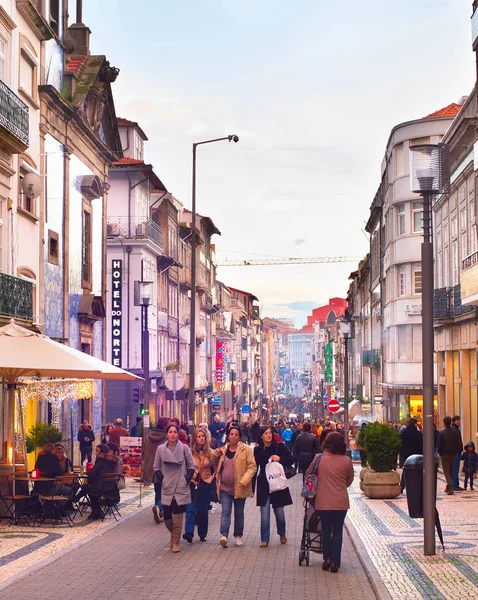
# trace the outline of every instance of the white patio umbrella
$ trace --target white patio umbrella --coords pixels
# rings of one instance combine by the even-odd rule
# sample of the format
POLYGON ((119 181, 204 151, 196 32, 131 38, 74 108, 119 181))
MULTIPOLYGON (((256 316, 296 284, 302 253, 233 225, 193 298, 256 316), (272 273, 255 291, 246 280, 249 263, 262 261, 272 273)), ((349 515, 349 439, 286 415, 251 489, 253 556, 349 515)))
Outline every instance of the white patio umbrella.
MULTIPOLYGON (((5 382, 9 384, 9 392, 15 395, 15 388, 21 377, 46 377, 113 380, 137 380, 141 378, 106 362, 63 344, 56 342, 48 337, 31 331, 19 325, 12 319, 10 323, 0 329, 0 378, 4 378, 5 382)), ((23 427, 23 417, 21 413, 21 424, 23 427)), ((23 430, 21 437, 25 438, 23 430)), ((20 414, 22 409, 20 402, 20 414)))
POLYGON ((29 376, 121 380, 136 380, 141 378, 106 362, 63 344, 56 342, 48 337, 31 331, 19 325, 12 319, 10 323, 0 329, 0 375, 9 383, 16 383, 19 377, 29 376))

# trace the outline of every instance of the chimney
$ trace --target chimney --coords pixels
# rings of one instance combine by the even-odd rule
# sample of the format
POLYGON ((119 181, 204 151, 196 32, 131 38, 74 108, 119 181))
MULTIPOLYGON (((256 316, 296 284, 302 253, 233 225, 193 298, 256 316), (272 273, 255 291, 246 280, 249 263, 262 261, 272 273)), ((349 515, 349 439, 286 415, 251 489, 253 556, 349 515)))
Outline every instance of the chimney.
POLYGON ((71 56, 89 56, 90 52, 89 48, 91 31, 87 26, 82 23, 82 0, 77 0, 76 15, 76 23, 70 26, 68 29, 70 36, 74 44, 74 49, 71 56))

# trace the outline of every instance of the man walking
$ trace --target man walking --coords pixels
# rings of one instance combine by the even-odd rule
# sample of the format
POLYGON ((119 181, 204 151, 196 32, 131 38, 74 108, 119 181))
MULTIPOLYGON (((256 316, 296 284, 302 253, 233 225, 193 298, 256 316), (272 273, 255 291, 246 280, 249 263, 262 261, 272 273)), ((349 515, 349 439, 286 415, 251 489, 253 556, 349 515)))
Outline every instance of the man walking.
POLYGON ((319 451, 319 444, 317 436, 311 433, 311 424, 307 422, 303 424, 303 431, 297 438, 294 447, 294 456, 297 460, 299 468, 299 471, 303 473, 303 477, 305 477, 305 473, 312 461, 314 457, 319 451))
POLYGON ((457 454, 462 447, 461 435, 460 434, 456 427, 452 427, 452 418, 446 415, 443 420, 444 428, 439 431, 437 442, 437 450, 441 460, 443 470, 446 480, 446 486, 445 491, 447 495, 454 495, 453 476, 453 469, 457 454))
POLYGON ((225 423, 221 422, 218 414, 214 414, 213 423, 211 424, 210 429, 211 437, 217 441, 218 447, 222 447, 222 438, 225 432, 225 423))
POLYGON ((460 428, 461 421, 460 416, 456 415, 452 417, 452 428, 456 429, 459 435, 460 441, 460 448, 456 455, 453 471, 453 485, 454 491, 463 491, 464 488, 460 487, 459 476, 459 472, 460 466, 461 456, 463 449, 463 443, 460 428))
POLYGON ((120 437, 129 437, 129 431, 123 427, 123 423, 121 418, 115 419, 115 425, 114 429, 110 433, 110 439, 109 441, 114 443, 120 446, 120 437))
MULTIPOLYGON (((411 418, 409 421, 408 425, 400 434, 401 442, 399 456, 399 465, 402 469, 405 462, 408 457, 415 454, 423 454, 423 436, 417 427, 417 419, 411 418)), ((400 486, 401 484, 401 491, 403 492, 405 488, 405 472, 402 470, 400 486)))

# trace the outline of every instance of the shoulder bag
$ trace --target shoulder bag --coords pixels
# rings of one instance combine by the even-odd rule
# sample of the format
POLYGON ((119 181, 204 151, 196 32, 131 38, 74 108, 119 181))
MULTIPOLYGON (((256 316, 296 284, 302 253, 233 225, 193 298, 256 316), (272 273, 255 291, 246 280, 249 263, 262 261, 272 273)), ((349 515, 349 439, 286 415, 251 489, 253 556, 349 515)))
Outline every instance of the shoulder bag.
POLYGON ((310 474, 305 477, 301 493, 302 497, 309 501, 313 499, 317 492, 319 467, 321 459, 324 454, 319 454, 315 460, 312 468, 310 474))

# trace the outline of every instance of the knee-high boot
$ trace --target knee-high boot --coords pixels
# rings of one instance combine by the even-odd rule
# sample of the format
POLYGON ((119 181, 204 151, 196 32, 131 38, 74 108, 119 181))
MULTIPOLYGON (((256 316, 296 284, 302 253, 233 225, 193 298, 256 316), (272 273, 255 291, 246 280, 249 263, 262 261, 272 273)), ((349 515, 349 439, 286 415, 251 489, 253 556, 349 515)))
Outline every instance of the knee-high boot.
POLYGON ((182 530, 183 520, 183 513, 179 514, 172 514, 172 533, 171 533, 172 551, 175 553, 180 552, 180 539, 182 530))

